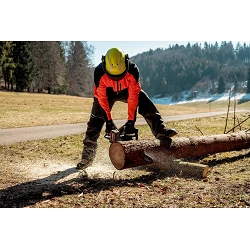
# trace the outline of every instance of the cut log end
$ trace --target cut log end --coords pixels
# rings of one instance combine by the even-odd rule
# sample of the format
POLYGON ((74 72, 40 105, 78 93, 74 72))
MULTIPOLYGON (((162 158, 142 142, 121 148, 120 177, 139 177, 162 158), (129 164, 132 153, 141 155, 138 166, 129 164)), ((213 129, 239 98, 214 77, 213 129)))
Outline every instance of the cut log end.
POLYGON ((121 144, 117 143, 113 143, 110 145, 109 152, 109 156, 111 160, 111 161, 115 168, 119 170, 123 169, 125 162, 125 153, 121 144))
POLYGON ((109 156, 112 163, 116 169, 120 170, 124 169, 129 168, 146 165, 152 163, 152 159, 148 156, 145 154, 143 150, 136 150, 134 153, 132 150, 128 156, 127 153, 124 149, 124 143, 117 142, 110 144, 109 152, 109 156))
POLYGON ((208 166, 206 166, 203 171, 203 176, 201 177, 206 178, 207 178, 208 174, 211 172, 211 168, 208 166))

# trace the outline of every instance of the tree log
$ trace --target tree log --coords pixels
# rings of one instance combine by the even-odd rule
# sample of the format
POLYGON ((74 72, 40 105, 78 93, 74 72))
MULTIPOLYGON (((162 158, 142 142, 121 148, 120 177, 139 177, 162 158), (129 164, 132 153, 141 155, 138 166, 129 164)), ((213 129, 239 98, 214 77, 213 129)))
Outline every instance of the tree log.
POLYGON ((170 139, 169 143, 160 143, 160 141, 155 139, 154 140, 122 141, 116 142, 111 144, 109 150, 109 155, 112 163, 116 169, 120 170, 133 167, 141 166, 154 163, 157 164, 165 164, 175 159, 205 156, 211 154, 246 149, 250 148, 250 133, 244 132, 238 132, 240 133, 223 134, 195 137, 179 137, 170 139))
POLYGON ((211 169, 210 169, 208 165, 194 163, 186 162, 182 161, 178 159, 179 160, 174 160, 167 163, 168 164, 164 166, 164 170, 166 170, 171 173, 171 174, 176 175, 179 177, 191 177, 206 178, 211 169))

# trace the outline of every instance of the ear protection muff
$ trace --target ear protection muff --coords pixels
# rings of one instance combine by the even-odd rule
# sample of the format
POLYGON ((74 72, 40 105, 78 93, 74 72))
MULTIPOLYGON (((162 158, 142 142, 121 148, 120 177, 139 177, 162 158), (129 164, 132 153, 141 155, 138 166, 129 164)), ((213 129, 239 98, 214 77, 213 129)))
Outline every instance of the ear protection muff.
POLYGON ((103 71, 106 72, 106 68, 105 57, 106 56, 102 55, 101 59, 103 71))
POLYGON ((125 54, 125 63, 127 71, 129 70, 129 58, 128 54, 125 54))
MULTIPOLYGON (((128 54, 125 54, 125 63, 126 69, 128 72, 129 68, 129 58, 128 54)), ((106 56, 102 55, 101 59, 102 65, 102 69, 103 67, 104 72, 106 72, 106 68, 105 57, 106 56)))

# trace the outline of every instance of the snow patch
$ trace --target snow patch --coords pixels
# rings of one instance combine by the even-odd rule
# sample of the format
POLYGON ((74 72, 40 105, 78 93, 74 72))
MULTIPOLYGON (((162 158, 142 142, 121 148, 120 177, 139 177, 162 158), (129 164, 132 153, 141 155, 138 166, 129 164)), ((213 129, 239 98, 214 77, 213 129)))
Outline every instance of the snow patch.
MULTIPOLYGON (((190 93, 185 92, 180 95, 182 97, 175 101, 173 101, 173 97, 164 97, 162 98, 154 97, 151 99, 153 103, 158 104, 170 105, 181 104, 197 102, 202 102, 206 101, 207 102, 218 101, 229 100, 229 93, 217 94, 213 95, 209 95, 205 93, 197 94, 196 98, 191 99, 187 98, 190 96, 190 93)), ((250 101, 250 93, 247 94, 243 93, 237 93, 236 95, 234 94, 230 95, 230 98, 242 101, 250 101)))

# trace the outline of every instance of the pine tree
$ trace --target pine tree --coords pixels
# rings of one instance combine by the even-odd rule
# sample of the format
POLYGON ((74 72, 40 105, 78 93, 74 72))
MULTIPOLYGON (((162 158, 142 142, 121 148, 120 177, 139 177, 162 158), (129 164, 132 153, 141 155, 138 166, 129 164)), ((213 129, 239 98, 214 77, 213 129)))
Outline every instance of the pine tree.
POLYGON ((250 93, 250 67, 248 70, 247 84, 247 93, 250 93))
POLYGON ((224 75, 220 75, 218 82, 218 93, 220 94, 225 92, 225 79, 224 75))
POLYGON ((33 88, 33 92, 34 92, 36 88, 39 93, 43 91, 45 87, 46 77, 47 64, 46 61, 46 54, 48 50, 48 42, 43 42, 37 41, 35 42, 31 42, 31 46, 32 56, 35 64, 35 68, 36 76, 34 81, 31 87, 33 88))
POLYGON ((160 88, 160 93, 162 97, 166 95, 167 93, 167 82, 165 78, 166 77, 163 77, 160 88))
POLYGON ((15 44, 14 43, 10 41, 5 41, 7 42, 2 42, 2 51, 1 62, 2 72, 5 84, 5 88, 9 90, 11 88, 12 91, 13 89, 13 85, 15 80, 14 77, 14 71, 16 67, 16 64, 14 63, 13 56, 13 52, 15 44))
POLYGON ((235 96, 238 92, 238 88, 239 86, 237 77, 234 73, 233 79, 234 77, 234 90, 235 96))
POLYGON ((60 66, 60 72, 58 80, 58 87, 57 92, 60 94, 66 94, 68 92, 69 86, 69 85, 66 78, 67 76, 66 59, 66 55, 64 44, 63 42, 58 42, 59 44, 60 53, 60 57, 61 59, 59 64, 60 66))
POLYGON ((30 42, 27 42, 22 41, 18 42, 15 42, 15 46, 13 52, 14 61, 16 64, 15 74, 16 82, 16 90, 18 91, 22 91, 26 88, 29 88, 32 81, 35 75, 34 72, 34 64, 30 48, 30 42))

